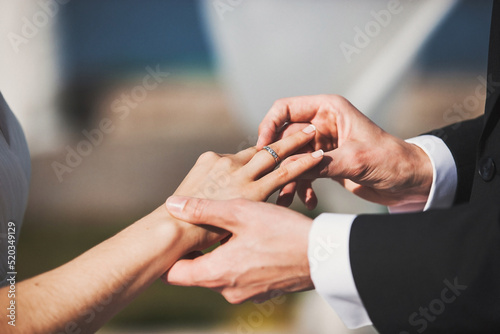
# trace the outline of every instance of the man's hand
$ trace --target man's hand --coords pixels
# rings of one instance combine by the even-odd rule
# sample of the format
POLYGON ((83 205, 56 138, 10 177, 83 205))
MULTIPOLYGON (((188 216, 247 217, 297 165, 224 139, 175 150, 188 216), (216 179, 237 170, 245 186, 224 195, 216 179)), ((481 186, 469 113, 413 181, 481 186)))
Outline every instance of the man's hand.
MULTIPOLYGON (((293 154, 314 138, 315 132, 314 126, 310 125, 268 146, 283 160, 283 166, 276 168, 276 161, 272 154, 265 150, 258 150, 252 147, 234 154, 219 154, 212 152, 207 152, 201 156, 175 192, 174 195, 223 200, 238 198, 244 198, 257 201, 265 201, 271 194, 319 163, 323 154, 322 150, 312 153, 303 155, 300 159, 294 158, 292 162, 288 162, 286 158, 293 154)), ((227 232, 216 229, 207 229, 180 221, 178 227, 182 229, 183 240, 192 243, 193 247, 190 251, 202 250, 212 245, 227 236, 227 232)))
POLYGON ((312 223, 311 219, 291 210, 267 203, 260 203, 242 199, 219 201, 173 196, 166 203, 169 212, 178 219, 198 225, 209 225, 224 229, 233 234, 229 240, 213 251, 192 260, 180 260, 162 277, 166 283, 185 286, 198 286, 210 288, 220 293, 231 303, 240 303, 246 300, 263 301, 272 297, 273 292, 286 293, 313 289, 313 284, 311 280, 307 253, 309 231, 312 223))
POLYGON ((290 205, 296 190, 309 209, 316 206, 316 198, 310 184, 314 179, 324 177, 333 179, 350 191, 367 200, 385 205, 395 206, 411 203, 426 202, 432 182, 433 172, 431 162, 425 153, 418 147, 393 136, 384 131, 365 116, 344 98, 334 95, 318 95, 288 98, 276 101, 260 125, 257 148, 267 145, 277 139, 291 135, 307 123, 315 125, 317 130, 314 140, 310 142, 308 151, 322 149, 326 152, 323 160, 318 166, 305 173, 299 182, 286 185, 281 191, 278 203, 286 206, 290 205))

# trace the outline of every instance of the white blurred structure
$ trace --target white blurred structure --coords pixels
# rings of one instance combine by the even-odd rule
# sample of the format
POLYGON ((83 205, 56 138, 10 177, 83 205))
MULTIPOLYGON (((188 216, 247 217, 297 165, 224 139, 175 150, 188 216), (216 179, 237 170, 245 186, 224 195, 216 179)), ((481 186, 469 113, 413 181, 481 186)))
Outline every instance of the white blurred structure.
POLYGON ((347 97, 365 113, 371 116, 375 113, 377 106, 409 68, 417 52, 441 21, 458 2, 457 0, 423 1, 414 2, 385 0, 290 1, 284 0, 267 1, 263 0, 217 0, 200 2, 210 32, 218 62, 219 70, 234 105, 249 128, 254 130, 273 102, 281 97, 326 93, 336 93, 347 97))
POLYGON ((0 89, 12 109, 20 121, 26 134, 31 153, 39 153, 53 148, 61 134, 61 128, 58 124, 58 118, 56 114, 56 97, 59 87, 59 80, 56 55, 56 41, 54 29, 58 8, 55 1, 56 6, 41 6, 45 1, 26 0, 20 1, 0 0, 0 89))
MULTIPOLYGON (((284 97, 315 94, 332 93, 343 95, 367 115, 378 121, 382 120, 380 108, 387 96, 408 72, 418 51, 442 20, 459 1, 454 0, 422 1, 363 0, 313 1, 283 0, 212 0, 200 2, 210 32, 218 62, 219 72, 237 116, 250 132, 255 132, 259 123, 275 100, 284 97)), ((306 294, 303 306, 304 315, 297 326, 306 333, 374 333, 374 329, 366 328, 355 331, 346 330, 332 310, 312 294, 306 294)), ((324 181, 317 189, 323 209, 328 211, 361 212, 380 211, 379 207, 357 200, 324 181)))

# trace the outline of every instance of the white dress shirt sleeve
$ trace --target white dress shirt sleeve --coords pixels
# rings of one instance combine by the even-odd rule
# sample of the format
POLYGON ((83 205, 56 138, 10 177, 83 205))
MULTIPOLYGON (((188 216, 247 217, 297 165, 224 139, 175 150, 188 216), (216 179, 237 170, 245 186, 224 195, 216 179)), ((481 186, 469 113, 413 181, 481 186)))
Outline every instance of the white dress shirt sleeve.
POLYGON ((449 149, 441 138, 430 135, 423 135, 406 140, 406 142, 413 144, 419 147, 429 156, 433 169, 433 180, 427 202, 418 203, 400 206, 393 206, 388 208, 390 213, 403 213, 425 211, 429 209, 444 208, 448 208, 452 206, 454 200, 457 184, 457 173, 455 161, 449 149))
POLYGON ((314 221, 310 231, 308 254, 311 276, 316 290, 336 312, 345 325, 351 329, 373 324, 372 323, 357 291, 351 269, 349 251, 349 239, 351 227, 356 215, 324 213, 317 217, 314 221))
MULTIPOLYGON (((356 215, 324 213, 317 217, 313 223, 309 235, 308 255, 312 280, 316 290, 336 312, 347 327, 351 329, 372 325, 371 321, 358 293, 353 277, 350 263, 349 248, 350 231, 356 215)), ((407 142, 417 145, 429 156, 433 167, 433 181, 427 202, 409 206, 390 207, 390 212, 407 212, 427 210, 433 208, 446 208, 452 205, 455 194, 457 179, 457 173, 455 163, 452 154, 446 145, 439 137, 425 135, 407 140, 407 142)))

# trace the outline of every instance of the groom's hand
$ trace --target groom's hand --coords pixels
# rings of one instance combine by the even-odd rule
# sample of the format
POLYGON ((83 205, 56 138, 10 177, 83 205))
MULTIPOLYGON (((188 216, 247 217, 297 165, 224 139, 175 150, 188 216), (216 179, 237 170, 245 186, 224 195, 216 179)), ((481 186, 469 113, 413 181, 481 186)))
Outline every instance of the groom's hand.
POLYGON ((173 196, 167 200, 167 208, 172 215, 181 220, 198 225, 210 225, 226 230, 232 234, 229 240, 211 252, 191 260, 180 260, 162 277, 166 283, 185 286, 199 286, 209 288, 220 293, 231 303, 240 303, 246 300, 263 301, 273 297, 273 292, 286 293, 313 289, 313 284, 311 280, 307 254, 309 230, 312 223, 311 219, 291 210, 271 204, 240 199, 225 201, 217 201, 173 196))
POLYGON ((318 95, 287 98, 276 101, 259 126, 258 149, 282 137, 286 137, 297 131, 305 123, 310 123, 316 126, 315 138, 309 144, 308 151, 321 149, 325 151, 324 158, 320 164, 304 174, 299 182, 289 184, 282 189, 278 204, 289 206, 296 190, 309 209, 316 205, 316 199, 310 183, 317 178, 331 178, 355 194, 367 200, 385 205, 401 205, 409 203, 426 202, 432 182, 433 172, 430 160, 420 148, 395 137, 384 131, 365 116, 343 97, 335 95, 318 95))
MULTIPOLYGON (((177 189, 173 195, 222 200, 238 198, 244 198, 257 201, 264 201, 274 192, 320 162, 322 158, 323 151, 306 154, 300 159, 294 157, 294 161, 289 163, 287 158, 313 139, 315 131, 314 125, 302 126, 302 131, 297 131, 295 134, 269 145, 269 150, 257 150, 254 146, 234 154, 217 154, 209 151, 201 156, 177 189), (284 159, 281 168, 275 168, 280 159, 284 159), (273 153, 279 157, 279 160, 274 157, 273 153)), ((227 232, 216 229, 206 229, 186 223, 179 222, 179 226, 182 230, 183 239, 192 245, 191 251, 204 249, 226 237, 227 232)))

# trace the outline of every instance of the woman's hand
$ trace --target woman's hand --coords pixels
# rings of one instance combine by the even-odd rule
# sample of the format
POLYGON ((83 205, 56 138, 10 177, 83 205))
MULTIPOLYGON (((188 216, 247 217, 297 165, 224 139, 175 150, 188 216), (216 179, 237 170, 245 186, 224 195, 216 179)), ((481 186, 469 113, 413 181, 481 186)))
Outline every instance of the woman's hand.
POLYGON ((260 125, 259 132, 258 148, 268 144, 277 139, 291 135, 307 123, 315 125, 317 129, 314 140, 310 141, 304 152, 321 149, 325 150, 325 156, 320 164, 303 175, 298 183, 293 182, 282 188, 278 204, 289 206, 296 191, 308 208, 315 208, 317 200, 311 186, 313 179, 324 177, 333 179, 353 193, 367 200, 385 205, 398 205, 426 202, 432 182, 433 172, 430 160, 420 148, 395 137, 384 131, 365 116, 343 97, 335 95, 318 95, 287 98, 276 101, 260 125))
MULTIPOLYGON (((266 150, 253 147, 232 155, 223 155, 210 152, 204 153, 199 159, 173 195, 222 200, 242 198, 258 201, 264 201, 274 192, 315 166, 320 163, 324 152, 320 150, 315 152, 302 155, 300 159, 295 159, 291 162, 285 161, 280 167, 275 169, 277 160, 266 150)), ((297 132, 268 146, 283 160, 304 146, 314 138, 316 130, 314 126, 310 125, 297 132)), ((216 230, 209 231, 191 224, 183 224, 187 242, 194 242, 192 250, 197 250, 205 248, 226 236, 227 232, 216 230)))
MULTIPOLYGON (((223 155, 211 152, 203 153, 173 195, 177 195, 221 200, 239 198, 244 198, 257 201, 264 201, 275 191, 316 165, 321 161, 322 151, 312 154, 308 154, 290 163, 285 163, 275 170, 276 162, 273 156, 265 149, 258 150, 255 146, 234 154, 223 155)), ((268 146, 276 152, 281 159, 285 159, 305 145, 315 137, 315 126, 311 125, 290 136, 268 146)))

